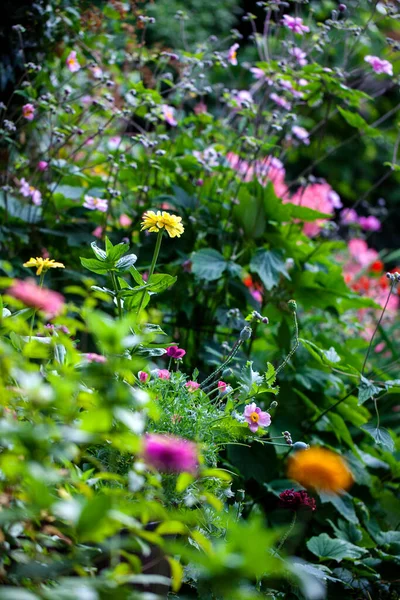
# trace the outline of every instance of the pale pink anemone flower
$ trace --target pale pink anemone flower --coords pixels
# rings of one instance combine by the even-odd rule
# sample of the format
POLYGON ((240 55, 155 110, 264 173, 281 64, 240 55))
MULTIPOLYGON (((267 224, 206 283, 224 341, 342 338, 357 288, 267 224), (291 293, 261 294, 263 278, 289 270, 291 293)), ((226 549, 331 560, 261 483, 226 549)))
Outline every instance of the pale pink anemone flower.
POLYGON ((97 65, 90 65, 89 68, 92 74, 95 79, 99 79, 102 78, 103 74, 103 72, 101 68, 97 65))
POLYGON ((175 126, 177 125, 177 121, 175 117, 175 109, 167 104, 163 104, 161 108, 164 119, 170 126, 175 126))
POLYGON ((183 472, 196 473, 198 466, 198 453, 196 445, 192 442, 178 437, 156 434, 147 434, 144 441, 143 456, 146 463, 151 466, 162 472, 177 473, 183 472))
POLYGON ((253 67, 249 69, 255 79, 258 80, 265 78, 265 74, 263 70, 261 68, 255 67, 253 67))
POLYGON ((189 392, 193 393, 194 392, 198 389, 200 388, 200 384, 198 382, 192 381, 188 381, 185 385, 185 386, 189 392))
POLYGON ((235 43, 229 48, 228 53, 227 59, 230 64, 234 66, 238 65, 237 56, 237 51, 240 47, 238 43, 235 43))
POLYGON ((46 161, 42 160, 38 162, 37 166, 38 170, 42 172, 47 170, 49 163, 46 161))
POLYGON ((292 134, 306 145, 310 145, 309 133, 306 129, 300 126, 296 125, 292 127, 292 134))
POLYGON ((267 427, 271 424, 271 417, 269 413, 262 411, 254 402, 245 406, 244 415, 245 419, 249 425, 250 430, 254 433, 260 428, 267 427))
POLYGON ((48 319, 52 318, 61 313, 64 306, 64 297, 57 292, 39 286, 32 280, 15 280, 12 285, 7 291, 7 294, 21 301, 27 306, 42 311, 48 319))
POLYGON ((297 47, 293 47, 289 49, 289 54, 294 57, 297 63, 301 66, 305 66, 308 62, 306 58, 306 52, 302 51, 301 48, 297 47))
POLYGON ((393 73, 393 66, 389 61, 381 59, 376 56, 366 55, 364 61, 370 64, 375 73, 380 74, 386 74, 392 77, 393 73))
POLYGON ((248 90, 241 90, 239 91, 233 95, 233 100, 237 103, 240 108, 249 108, 253 103, 253 98, 251 94, 248 90))
POLYGON ((25 197, 30 197, 34 205, 39 206, 42 204, 42 197, 41 192, 34 187, 29 184, 23 177, 20 181, 20 187, 19 192, 25 197))
POLYGON ((289 15, 283 15, 282 23, 286 27, 291 30, 296 34, 302 35, 310 31, 310 27, 303 25, 303 19, 299 17, 293 17, 289 15))
POLYGON ((87 354, 82 354, 82 358, 83 356, 88 362, 93 363, 103 363, 107 362, 107 360, 105 356, 97 354, 98 353, 85 353, 87 354))
POLYGON ((122 227, 128 227, 132 224, 132 220, 129 216, 125 214, 121 214, 119 218, 119 223, 121 226, 122 227))
POLYGON ((358 223, 358 219, 359 219, 357 212, 352 208, 344 208, 341 212, 340 217, 341 223, 346 224, 351 224, 358 223))
MULTIPOLYGON (((354 238, 354 239, 349 240, 347 245, 350 255, 352 262, 354 262, 354 269, 358 272, 360 268, 365 268, 374 262, 379 258, 379 254, 374 248, 369 248, 367 243, 365 240, 361 239, 354 238)), ((347 266, 344 271, 348 272, 347 266)))
POLYGON ((284 98, 285 97, 280 96, 274 92, 270 94, 270 99, 274 101, 277 105, 286 110, 291 110, 292 106, 290 102, 284 98))
POLYGON ((73 73, 79 71, 81 67, 76 57, 77 54, 76 51, 71 51, 66 59, 66 64, 69 71, 73 73))
POLYGON ((372 215, 367 216, 369 217, 364 216, 360 216, 358 220, 358 222, 362 229, 366 231, 376 232, 380 230, 381 228, 381 223, 378 218, 372 215))
POLYGON ((158 378, 164 380, 168 380, 171 378, 171 374, 168 369, 159 369, 157 373, 158 378))
POLYGON ((84 201, 83 206, 84 207, 90 210, 97 210, 101 212, 107 212, 108 208, 108 200, 104 199, 93 197, 89 195, 85 195, 84 197, 84 201))
POLYGON ((327 219, 318 219, 314 221, 305 223, 303 229, 304 233, 310 237, 316 236, 321 230, 324 224, 334 213, 334 208, 340 208, 341 204, 340 198, 327 182, 312 184, 299 188, 291 198, 284 199, 284 202, 289 202, 301 206, 307 207, 328 215, 327 219))
POLYGON ((33 104, 29 103, 26 104, 22 106, 22 114, 25 119, 29 121, 33 121, 35 114, 35 108, 33 104))

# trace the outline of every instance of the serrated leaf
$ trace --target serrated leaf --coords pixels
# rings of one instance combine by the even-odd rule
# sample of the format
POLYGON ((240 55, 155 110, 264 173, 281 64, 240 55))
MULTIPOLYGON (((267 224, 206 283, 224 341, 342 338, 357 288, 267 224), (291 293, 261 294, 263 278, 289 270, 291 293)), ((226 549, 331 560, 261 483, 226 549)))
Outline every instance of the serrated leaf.
POLYGON ((370 434, 375 440, 376 444, 381 445, 390 452, 393 452, 395 447, 394 442, 389 432, 386 428, 381 427, 377 427, 369 424, 364 424, 361 428, 370 434))
POLYGON ((150 277, 148 281, 148 286, 147 291, 154 293, 160 293, 166 290, 176 282, 177 277, 166 274, 155 274, 150 277))
POLYGON ((207 248, 194 253, 191 258, 192 266, 192 272, 197 278, 206 280, 207 281, 212 281, 220 278, 228 266, 228 262, 224 258, 219 252, 211 248, 207 248))
POLYGON ((240 395, 240 399, 244 399, 255 389, 263 384, 263 378, 260 373, 252 369, 253 362, 248 361, 245 366, 241 369, 240 374, 238 380, 239 385, 241 389, 240 395))
POLYGON ((359 386, 358 401, 359 404, 362 404, 371 398, 379 394, 382 388, 375 386, 374 383, 369 380, 363 376, 361 376, 361 381, 359 386))

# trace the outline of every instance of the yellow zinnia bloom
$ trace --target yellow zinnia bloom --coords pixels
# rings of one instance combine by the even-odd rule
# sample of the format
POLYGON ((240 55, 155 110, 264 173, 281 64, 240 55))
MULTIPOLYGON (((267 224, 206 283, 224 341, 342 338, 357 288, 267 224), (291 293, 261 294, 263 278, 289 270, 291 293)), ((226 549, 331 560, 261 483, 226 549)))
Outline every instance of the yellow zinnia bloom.
POLYGON ((290 457, 287 474, 289 478, 294 480, 304 487, 310 488, 329 493, 339 493, 349 488, 353 482, 353 477, 347 465, 341 456, 329 450, 317 447, 307 449, 298 451, 290 457))
POLYGON ((64 264, 57 262, 53 259, 44 258, 40 257, 35 257, 37 258, 32 258, 28 261, 23 264, 24 267, 33 267, 37 268, 36 275, 41 275, 42 271, 46 272, 49 268, 65 268, 64 264))
POLYGON ((157 213, 153 211, 146 211, 143 216, 142 226, 141 230, 147 230, 158 233, 163 228, 165 228, 171 238, 178 237, 184 232, 184 228, 181 222, 183 218, 176 216, 164 211, 157 211, 157 213))

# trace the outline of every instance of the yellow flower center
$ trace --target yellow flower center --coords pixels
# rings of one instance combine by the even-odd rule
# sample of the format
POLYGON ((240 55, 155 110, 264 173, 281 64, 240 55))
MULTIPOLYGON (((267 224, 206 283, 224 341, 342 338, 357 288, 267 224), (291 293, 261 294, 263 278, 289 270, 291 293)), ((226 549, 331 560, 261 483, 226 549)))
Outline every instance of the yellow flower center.
POLYGON ((254 423, 258 423, 259 419, 259 414, 256 412, 252 412, 250 416, 251 421, 254 423))

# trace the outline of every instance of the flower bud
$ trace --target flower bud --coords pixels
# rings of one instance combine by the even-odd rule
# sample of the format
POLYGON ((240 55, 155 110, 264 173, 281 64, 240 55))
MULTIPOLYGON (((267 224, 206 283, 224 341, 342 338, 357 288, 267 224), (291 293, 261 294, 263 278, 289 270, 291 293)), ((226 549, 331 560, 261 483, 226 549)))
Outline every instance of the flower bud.
POLYGON ((250 339, 252 334, 252 330, 251 327, 247 326, 245 326, 240 333, 240 341, 246 341, 250 339))
POLYGON ((297 304, 295 300, 289 300, 288 302, 288 306, 292 312, 296 312, 297 310, 297 304))
POLYGON ((309 445, 301 441, 297 441, 299 442, 295 442, 292 447, 293 447, 294 450, 301 450, 309 448, 309 445))
POLYGON ((138 377, 140 382, 145 383, 149 377, 149 374, 143 371, 139 371, 138 373, 138 377))

